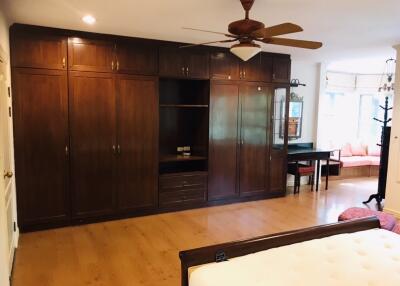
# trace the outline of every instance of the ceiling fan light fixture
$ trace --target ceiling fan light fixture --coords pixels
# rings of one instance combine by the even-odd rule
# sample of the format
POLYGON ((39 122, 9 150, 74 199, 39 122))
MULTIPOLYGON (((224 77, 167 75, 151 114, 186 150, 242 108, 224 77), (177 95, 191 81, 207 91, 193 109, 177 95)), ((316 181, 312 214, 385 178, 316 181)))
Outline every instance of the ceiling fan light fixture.
POLYGON ((260 52, 261 52, 261 46, 254 43, 240 43, 232 46, 230 50, 231 52, 232 53, 244 61, 248 60, 260 52))

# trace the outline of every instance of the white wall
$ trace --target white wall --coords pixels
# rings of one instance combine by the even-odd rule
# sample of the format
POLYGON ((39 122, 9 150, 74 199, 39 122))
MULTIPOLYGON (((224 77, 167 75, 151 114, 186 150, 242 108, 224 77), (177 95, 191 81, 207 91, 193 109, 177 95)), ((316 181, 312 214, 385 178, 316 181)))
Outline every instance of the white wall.
MULTIPOLYGON (((301 138, 294 140, 290 140, 288 144, 295 143, 308 143, 313 142, 315 147, 316 142, 318 110, 319 88, 320 66, 318 63, 305 61, 299 61, 293 60, 291 68, 291 79, 299 79, 301 83, 305 83, 306 87, 300 86, 296 88, 291 88, 291 91, 303 97, 303 111, 302 134, 301 138)), ((293 186, 294 182, 294 176, 288 174, 288 179, 287 186, 293 186)), ((308 182, 306 178, 302 178, 302 184, 306 184, 308 182)))
POLYGON ((302 134, 301 138, 294 140, 290 140, 289 143, 299 143, 312 142, 316 143, 317 114, 318 110, 319 77, 320 76, 318 63, 304 61, 300 61, 292 60, 291 77, 293 79, 299 79, 301 83, 305 83, 307 85, 305 87, 301 86, 290 90, 303 97, 304 102, 303 105, 303 113, 302 134))
MULTIPOLYGON (((400 219, 400 77, 398 76, 395 81, 395 94, 393 108, 393 116, 391 132, 389 157, 388 170, 386 193, 385 206, 385 211, 392 213, 400 219)), ((397 52, 397 59, 396 74, 399 75, 400 73, 400 45, 396 46, 397 52)))

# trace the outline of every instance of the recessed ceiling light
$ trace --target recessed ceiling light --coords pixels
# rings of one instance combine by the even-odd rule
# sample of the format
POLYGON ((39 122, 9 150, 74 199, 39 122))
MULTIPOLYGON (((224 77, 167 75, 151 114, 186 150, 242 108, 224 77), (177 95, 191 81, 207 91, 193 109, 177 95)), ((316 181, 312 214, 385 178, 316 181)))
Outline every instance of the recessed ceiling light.
POLYGON ((91 15, 85 15, 82 19, 84 22, 90 25, 93 25, 96 21, 96 19, 91 15))

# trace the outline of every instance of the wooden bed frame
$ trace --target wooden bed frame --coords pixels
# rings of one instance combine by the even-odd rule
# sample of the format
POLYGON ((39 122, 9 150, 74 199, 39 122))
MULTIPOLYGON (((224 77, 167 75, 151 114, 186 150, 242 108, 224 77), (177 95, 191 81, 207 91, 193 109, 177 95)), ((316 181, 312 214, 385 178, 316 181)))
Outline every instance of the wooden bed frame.
POLYGON ((359 219, 318 226, 280 233, 257 237, 245 240, 231 242, 203 247, 190 250, 181 251, 179 255, 181 262, 181 286, 189 286, 189 278, 188 271, 190 267, 197 266, 209 263, 225 261, 229 259, 273 248, 330 236, 339 234, 356 232, 376 228, 380 228, 380 221, 375 217, 370 217, 359 219))

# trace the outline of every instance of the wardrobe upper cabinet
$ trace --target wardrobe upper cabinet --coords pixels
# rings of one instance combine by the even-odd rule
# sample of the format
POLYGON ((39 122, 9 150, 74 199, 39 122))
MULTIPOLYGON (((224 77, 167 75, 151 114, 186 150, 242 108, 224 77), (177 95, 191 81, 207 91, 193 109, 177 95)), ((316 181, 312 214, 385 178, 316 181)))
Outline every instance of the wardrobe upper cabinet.
POLYGON ((267 54, 263 53, 259 53, 247 61, 242 61, 241 64, 240 78, 243 80, 250 81, 267 82, 271 82, 272 78, 272 64, 273 60, 271 56, 267 54))
POLYGON ((121 210, 135 210, 155 207, 157 202, 158 162, 158 125, 158 80, 154 77, 144 77, 125 75, 118 75, 116 78, 117 100, 117 132, 118 144, 117 148, 118 190, 118 208, 121 210))
POLYGON ((140 75, 156 75, 158 70, 158 49, 156 45, 151 43, 144 42, 128 41, 121 41, 117 42, 116 55, 116 70, 120 73, 140 75))
POLYGON ((89 217, 108 214, 112 213, 115 207, 116 158, 117 154, 116 139, 116 112, 115 83, 113 74, 105 73, 81 72, 69 72, 69 99, 71 158, 71 176, 72 208, 74 217, 89 217))
POLYGON ((227 82, 214 82, 211 84, 210 105, 210 116, 209 145, 208 196, 209 200, 213 200, 237 197, 239 193, 239 189, 237 185, 238 172, 237 168, 238 164, 239 146, 239 131, 238 127, 239 117, 239 85, 227 82))
POLYGON ((65 37, 51 36, 35 34, 27 35, 26 34, 22 35, 16 33, 11 35, 11 42, 12 64, 15 67, 43 68, 46 69, 57 69, 62 70, 67 68, 66 64, 67 60, 67 38, 65 37))
POLYGON ((208 52, 203 49, 194 48, 180 49, 177 47, 160 47, 159 52, 159 75, 162 77, 184 78, 205 79, 209 79, 209 63, 208 52))
POLYGON ((273 82, 280 83, 288 83, 290 82, 291 68, 291 62, 290 58, 282 57, 274 57, 273 60, 273 71, 272 78, 273 82))
POLYGON ((218 80, 238 80, 239 78, 240 67, 239 60, 237 57, 228 51, 214 51, 216 52, 211 52, 210 57, 210 78, 218 80))
POLYGON ((191 78, 200 79, 208 79, 209 77, 209 56, 208 52, 201 49, 192 48, 188 48, 185 54, 186 66, 187 77, 191 78))
POLYGON ((116 63, 114 53, 114 48, 115 46, 113 42, 85 39, 73 37, 68 39, 68 65, 70 70, 79 71, 109 72, 113 72, 116 68, 116 63))
POLYGON ((25 229, 29 226, 50 223, 66 222, 69 218, 69 196, 67 184, 68 179, 68 96, 67 75, 65 71, 22 68, 14 68, 13 73, 13 97, 14 119, 15 159, 16 169, 18 204, 18 218, 21 229, 25 229))
POLYGON ((184 51, 177 49, 179 48, 167 47, 160 47, 159 52, 159 75, 165 77, 186 77, 186 67, 185 60, 184 51))

